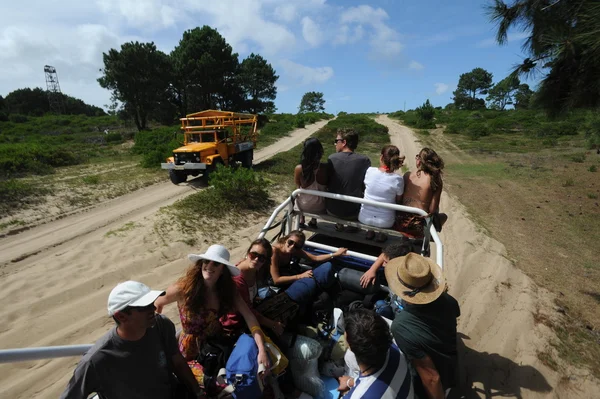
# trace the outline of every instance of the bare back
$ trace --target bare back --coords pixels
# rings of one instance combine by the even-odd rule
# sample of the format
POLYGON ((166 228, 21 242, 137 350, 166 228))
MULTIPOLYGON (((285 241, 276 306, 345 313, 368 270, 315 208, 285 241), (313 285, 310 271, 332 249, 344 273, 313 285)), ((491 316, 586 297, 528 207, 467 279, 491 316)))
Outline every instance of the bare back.
POLYGON ((437 211, 439 204, 439 198, 443 187, 439 187, 434 193, 431 187, 431 176, 424 172, 413 171, 411 172, 407 172, 404 176, 404 192, 402 201, 402 205, 418 208, 430 213, 437 211))

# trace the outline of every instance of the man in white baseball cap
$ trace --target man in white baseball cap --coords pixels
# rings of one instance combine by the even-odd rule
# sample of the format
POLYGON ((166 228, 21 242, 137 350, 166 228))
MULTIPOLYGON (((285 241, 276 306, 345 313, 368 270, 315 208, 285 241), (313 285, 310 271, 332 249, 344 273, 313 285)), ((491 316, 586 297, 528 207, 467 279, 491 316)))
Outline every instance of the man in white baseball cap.
POLYGON ((153 290, 144 284, 136 281, 127 281, 117 285, 111 292, 108 299, 108 314, 115 320, 116 325, 100 339, 95 344, 81 359, 60 399, 85 399, 92 393, 98 393, 101 398, 117 399, 136 398, 174 399, 175 390, 173 375, 197 398, 205 397, 185 360, 179 351, 175 335, 175 326, 166 316, 155 313, 154 301, 166 292, 153 290))

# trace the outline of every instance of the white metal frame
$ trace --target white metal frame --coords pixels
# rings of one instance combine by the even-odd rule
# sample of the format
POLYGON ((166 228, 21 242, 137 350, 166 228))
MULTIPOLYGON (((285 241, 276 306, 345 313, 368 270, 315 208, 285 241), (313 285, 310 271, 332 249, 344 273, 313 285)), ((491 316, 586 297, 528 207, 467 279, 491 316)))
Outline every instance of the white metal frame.
MULTIPOLYGON (((418 208, 410 207, 402 205, 376 202, 362 198, 313 190, 297 189, 275 209, 259 234, 258 238, 263 238, 275 220, 282 211, 287 208, 288 211, 287 216, 286 233, 290 233, 294 220, 294 216, 298 213, 293 210, 295 198, 300 194, 312 195, 355 203, 371 205, 396 211, 402 211, 423 216, 426 220, 429 227, 429 235, 436 245, 436 262, 443 270, 443 245, 437 232, 430 221, 430 217, 428 213, 418 208)), ((307 240, 306 244, 319 249, 335 252, 338 248, 333 247, 317 243, 307 240)), ((371 261, 377 259, 371 256, 349 250, 348 255, 371 261)), ((340 223, 349 224, 357 226, 361 226, 368 229, 375 229, 371 226, 356 222, 351 222, 340 219, 340 223)), ((386 231, 386 230, 395 232, 394 230, 374 228, 377 230, 386 231)), ((297 221, 296 222, 294 229, 298 228, 297 221)), ((309 214, 313 217, 318 215, 309 214)), ((427 240, 427 235, 424 240, 427 240)))

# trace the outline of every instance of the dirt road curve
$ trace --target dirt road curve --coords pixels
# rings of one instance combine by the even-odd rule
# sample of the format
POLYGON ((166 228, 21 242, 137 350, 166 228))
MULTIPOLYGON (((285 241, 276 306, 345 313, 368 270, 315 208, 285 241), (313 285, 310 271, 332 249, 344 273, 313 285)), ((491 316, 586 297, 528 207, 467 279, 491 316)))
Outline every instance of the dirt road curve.
MULTIPOLYGON (((160 183, 114 199, 101 204, 87 211, 71 215, 61 219, 0 240, 0 270, 4 273, 11 270, 11 265, 17 262, 34 255, 42 254, 51 249, 73 240, 77 239, 101 228, 107 227, 107 231, 114 225, 121 226, 125 220, 130 221, 139 219, 154 213, 161 207, 172 204, 177 200, 203 188, 198 181, 200 179, 196 179, 175 187, 171 182, 160 183)), ((269 158, 280 151, 284 151, 300 143, 328 122, 321 121, 301 129, 297 129, 287 136, 270 146, 257 150, 254 155, 254 163, 257 164, 269 158)))

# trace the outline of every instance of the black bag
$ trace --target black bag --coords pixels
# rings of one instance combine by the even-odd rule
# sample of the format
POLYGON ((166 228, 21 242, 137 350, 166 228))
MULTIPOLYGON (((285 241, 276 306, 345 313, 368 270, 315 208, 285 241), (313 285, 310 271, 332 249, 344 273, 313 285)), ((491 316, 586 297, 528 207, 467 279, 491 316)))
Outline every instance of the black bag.
POLYGON ((258 304, 254 309, 267 318, 271 319, 271 320, 280 322, 287 325, 289 321, 293 320, 297 315, 300 306, 290 298, 284 291, 281 291, 273 296, 265 299, 258 304))
POLYGON ((210 377, 216 377, 220 369, 225 367, 232 350, 234 343, 228 342, 232 340, 216 338, 210 338, 205 341, 200 349, 197 360, 203 367, 204 375, 210 377))

